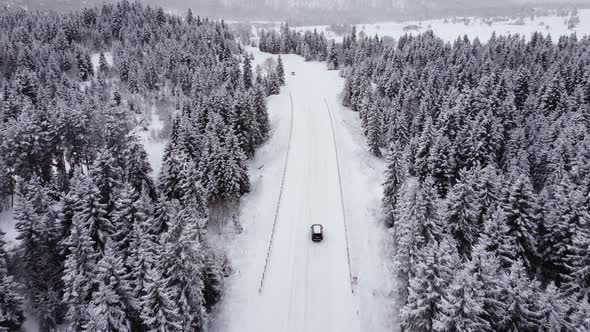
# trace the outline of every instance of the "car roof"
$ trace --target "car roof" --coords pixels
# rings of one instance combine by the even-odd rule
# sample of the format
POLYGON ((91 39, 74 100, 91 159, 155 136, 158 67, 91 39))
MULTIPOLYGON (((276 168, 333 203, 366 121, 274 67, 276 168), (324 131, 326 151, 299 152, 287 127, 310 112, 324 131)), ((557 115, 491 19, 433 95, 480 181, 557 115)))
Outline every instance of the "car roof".
POLYGON ((317 233, 322 231, 323 226, 319 224, 315 224, 311 226, 313 231, 317 233))

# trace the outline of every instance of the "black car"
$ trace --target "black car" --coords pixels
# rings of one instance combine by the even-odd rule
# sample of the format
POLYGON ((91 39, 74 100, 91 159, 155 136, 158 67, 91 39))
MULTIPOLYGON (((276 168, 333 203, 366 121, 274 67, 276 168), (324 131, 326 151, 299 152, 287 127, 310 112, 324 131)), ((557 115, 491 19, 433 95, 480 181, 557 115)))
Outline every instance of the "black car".
POLYGON ((311 237, 312 241, 317 242, 319 242, 323 240, 323 226, 319 224, 313 224, 311 227, 311 237))

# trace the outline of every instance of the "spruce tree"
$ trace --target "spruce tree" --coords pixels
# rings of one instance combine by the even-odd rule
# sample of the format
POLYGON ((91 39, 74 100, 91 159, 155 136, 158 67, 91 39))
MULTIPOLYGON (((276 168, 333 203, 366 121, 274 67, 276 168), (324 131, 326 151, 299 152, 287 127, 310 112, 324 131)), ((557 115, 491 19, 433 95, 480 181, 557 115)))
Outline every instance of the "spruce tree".
POLYGON ((452 277, 459 266, 460 261, 454 245, 449 238, 442 240, 440 245, 436 242, 430 243, 419 252, 420 259, 416 267, 416 273, 410 278, 407 303, 401 311, 402 326, 406 329, 413 331, 431 331, 433 328, 433 320, 438 312, 438 307, 441 303, 441 298, 452 277))
POLYGON ((208 316, 205 310, 205 301, 203 295, 204 284, 203 279, 204 258, 201 245, 198 241, 198 232, 195 225, 197 218, 190 210, 178 210, 179 206, 177 202, 173 204, 178 214, 168 230, 163 236, 163 257, 167 258, 161 262, 160 268, 163 273, 162 277, 168 281, 166 286, 171 288, 172 300, 178 307, 183 330, 203 331, 208 321, 208 316))
POLYGON ((87 230, 88 234, 91 238, 97 252, 103 252, 107 242, 114 231, 112 223, 107 217, 106 205, 101 202, 102 197, 99 190, 91 178, 79 173, 76 176, 72 189, 77 201, 74 207, 74 213, 73 217, 74 221, 78 223, 87 230))
POLYGON ((395 225, 395 216, 394 212, 397 206, 399 191, 405 179, 403 162, 401 153, 398 149, 398 144, 394 143, 390 143, 389 149, 386 162, 385 181, 383 184, 383 193, 382 204, 385 211, 385 221, 387 226, 392 227, 395 225))
POLYGON ((279 53, 276 69, 276 73, 278 82, 280 86, 285 85, 285 72, 281 55, 279 53))
POLYGON ((486 286, 478 278, 474 277, 468 269, 461 269, 455 276, 442 297, 440 302, 437 307, 439 312, 435 317, 433 325, 433 331, 493 331, 489 323, 485 318, 485 307, 486 307, 484 290, 486 286))
POLYGON ((527 276, 522 262, 519 259, 510 269, 510 273, 507 279, 508 283, 504 300, 507 309, 506 314, 499 323, 501 330, 512 331, 536 331, 540 329, 543 316, 543 312, 538 301, 538 294, 539 290, 535 281, 530 281, 527 276))
POLYGON ((380 148, 382 140, 382 126, 381 111, 376 102, 373 102, 368 110, 367 115, 367 136, 369 148, 370 152, 375 156, 380 158, 382 155, 380 148))
POLYGON ((447 221, 447 227, 449 231, 455 238, 459 247, 459 252, 463 255, 468 255, 472 246, 476 239, 479 229, 477 228, 478 208, 475 193, 472 191, 474 186, 471 178, 466 171, 462 171, 460 176, 462 180, 452 187, 448 195, 447 200, 448 201, 445 213, 445 218, 447 221))
POLYGON ((538 257, 536 240, 537 228, 537 223, 534 213, 536 209, 535 205, 536 199, 533 193, 531 183, 526 175, 520 175, 515 180, 514 184, 510 187, 510 191, 506 193, 502 208, 506 216, 506 223, 508 227, 506 236, 511 238, 515 245, 513 249, 513 260, 521 258, 525 267, 531 269, 538 257))
POLYGON ((251 89, 253 85, 253 76, 250 55, 246 54, 243 58, 243 78, 244 88, 247 90, 251 89))
POLYGON ((173 290, 168 285, 168 280, 162 278, 161 274, 154 268, 147 272, 145 288, 145 294, 141 298, 141 317, 147 332, 174 331, 183 331, 180 314, 176 304, 173 301, 173 290))
POLYGON ((68 306, 68 309, 66 317, 69 323, 69 331, 81 331, 88 320, 88 304, 91 298, 92 280, 94 273, 97 254, 93 248, 95 246, 87 225, 82 218, 74 218, 70 235, 66 242, 69 253, 66 259, 63 280, 65 285, 63 302, 68 306))
POLYGON ((18 285, 8 273, 7 266, 7 254, 5 250, 5 246, 6 244, 4 240, 5 233, 0 230, 0 329, 13 330, 15 331, 20 329, 20 327, 24 320, 22 305, 24 300, 21 295, 17 293, 18 285))

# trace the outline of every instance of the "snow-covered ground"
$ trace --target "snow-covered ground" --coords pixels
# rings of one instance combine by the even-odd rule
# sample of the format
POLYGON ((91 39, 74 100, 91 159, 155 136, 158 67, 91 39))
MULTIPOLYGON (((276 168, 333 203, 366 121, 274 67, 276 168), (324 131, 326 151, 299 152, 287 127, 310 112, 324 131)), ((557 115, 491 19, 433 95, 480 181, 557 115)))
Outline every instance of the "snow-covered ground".
MULTIPOLYGON (((100 53, 95 53, 91 54, 91 61, 93 68, 94 73, 97 73, 99 65, 100 53)), ((105 52, 104 55, 108 66, 112 67, 114 62, 113 61, 113 57, 111 52, 105 52)))
POLYGON ((161 167, 164 150, 167 141, 159 138, 159 133, 164 128, 164 124, 156 113, 155 105, 152 105, 150 112, 151 119, 147 130, 142 130, 138 126, 135 130, 137 135, 143 143, 150 164, 152 169, 152 176, 155 180, 159 173, 161 167))
MULTIPOLYGON (((280 95, 270 97, 268 105, 273 131, 271 139, 257 153, 251 164, 252 192, 243 198, 240 211, 244 232, 239 235, 229 235, 229 254, 235 271, 229 279, 224 297, 216 313, 214 331, 224 332, 243 331, 301 332, 392 331, 395 324, 390 314, 391 269, 388 265, 386 233, 380 224, 379 202, 383 163, 366 152, 364 140, 359 129, 357 115, 341 107, 338 95, 344 84, 336 71, 328 72, 323 63, 305 63, 301 57, 286 54, 283 59, 287 76, 287 83, 280 95), (279 195, 287 150, 290 145, 283 190, 264 282, 260 288, 279 195), (343 208, 341 202, 337 163, 328 107, 332 113, 342 176, 343 208), (310 241, 310 226, 315 223, 324 224, 325 240, 319 244, 310 241), (358 282, 352 291, 349 270, 358 282), (347 234, 350 251, 350 270, 347 257, 347 234), (343 211, 346 217, 348 235, 345 231, 343 211), (292 122, 292 136, 289 144, 289 133, 292 122)), ((260 63, 270 56, 249 48, 255 54, 255 62, 260 63)))
POLYGON ((10 248, 16 246, 17 242, 16 237, 18 234, 17 230, 15 229, 15 225, 16 221, 14 219, 14 210, 12 207, 7 210, 0 212, 0 230, 6 233, 4 239, 7 243, 7 247, 10 248))
MULTIPOLYGON (((519 34, 528 38, 531 34, 537 31, 546 34, 551 34, 555 41, 558 36, 576 33, 580 37, 590 33, 590 9, 582 9, 577 11, 580 21, 579 26, 569 30, 565 22, 568 17, 563 17, 555 15, 539 16, 533 18, 525 17, 520 23, 518 19, 508 19, 490 24, 481 18, 474 17, 460 18, 470 22, 466 24, 461 20, 455 20, 451 18, 420 21, 390 22, 383 22, 357 25, 358 31, 368 36, 388 36, 396 39, 406 34, 415 34, 424 32, 430 29, 434 31, 437 36, 451 42, 462 36, 466 35, 471 39, 477 37, 483 42, 487 42, 494 32, 498 35, 519 34), (418 30, 404 30, 405 27, 416 26, 418 30)), ((296 27, 296 31, 316 30, 325 34, 327 38, 341 41, 342 37, 328 30, 328 26, 310 26, 296 27)), ((275 23, 277 28, 281 23, 275 23)))

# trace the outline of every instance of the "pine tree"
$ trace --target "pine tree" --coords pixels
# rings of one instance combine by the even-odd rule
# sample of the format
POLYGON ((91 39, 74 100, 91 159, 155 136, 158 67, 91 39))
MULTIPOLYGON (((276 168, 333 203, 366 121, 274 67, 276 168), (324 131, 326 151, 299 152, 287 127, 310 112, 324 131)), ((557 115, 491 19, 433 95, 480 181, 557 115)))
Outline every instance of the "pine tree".
POLYGON ((276 73, 278 82, 280 86, 285 85, 285 71, 283 66, 283 62, 280 54, 279 53, 276 69, 276 73))
POLYGON ((507 287, 507 276, 501 267, 500 262, 493 251, 489 251, 483 243, 478 243, 474 248, 471 255, 471 259, 464 264, 464 272, 476 280, 473 280, 474 292, 480 291, 482 292, 477 294, 482 296, 483 306, 483 312, 478 312, 478 317, 482 317, 485 321, 489 323, 492 330, 497 331, 501 329, 499 323, 506 315, 508 308, 504 302, 505 294, 505 290, 507 287), (482 288, 476 288, 479 284, 482 288))
POLYGON ((567 257, 567 263, 569 270, 569 276, 567 281, 566 288, 575 298, 581 301, 586 301, 590 300, 590 233, 587 228, 580 225, 578 225, 570 250, 570 254, 567 257))
POLYGON ((243 58, 243 76, 244 88, 247 90, 251 89, 253 85, 252 75, 252 67, 251 62, 250 55, 246 54, 243 58))
POLYGON ((63 302, 68 306, 68 309, 66 317, 69 323, 69 331, 81 331, 88 319, 87 310, 91 294, 92 278, 94 271, 97 255, 93 248, 94 242, 91 237, 87 226, 81 218, 74 218, 70 235, 67 240, 67 244, 69 253, 65 262, 65 268, 63 276, 63 280, 65 285, 63 302))
POLYGON ((134 188, 130 184, 125 183, 122 188, 118 190, 115 194, 116 199, 114 203, 114 209, 112 213, 112 222, 114 231, 111 237, 116 246, 117 252, 123 257, 124 261, 128 255, 128 251, 130 244, 130 234, 135 222, 134 218, 135 210, 135 200, 138 198, 134 188))
POLYGON ((535 281, 531 282, 526 275, 526 272, 521 261, 519 259, 510 269, 510 274, 508 278, 508 285, 504 300, 507 308, 506 315, 499 323, 502 330, 511 331, 538 331, 541 326, 541 322, 543 315, 542 308, 539 307, 537 292, 540 292, 535 281))
POLYGON ((461 180, 454 186, 450 190, 447 199, 448 201, 445 213, 445 218, 447 222, 448 231, 455 237, 459 246, 459 252, 463 255, 468 255, 479 231, 477 227, 478 209, 475 193, 473 191, 472 179, 466 171, 462 171, 460 175, 461 180))
POLYGON ((255 131, 256 135, 255 140, 256 146, 258 146, 268 139, 270 130, 270 126, 269 117, 266 104, 266 98, 262 84, 257 83, 254 88, 254 92, 251 96, 251 101, 252 111, 254 114, 256 129, 255 131))
POLYGON ((440 245, 435 242, 429 244, 421 250, 419 254, 420 258, 416 268, 416 273, 410 278, 407 303, 403 308, 400 313, 404 329, 415 331, 431 331, 433 327, 433 320, 438 311, 437 307, 440 303, 442 295, 459 265, 459 258, 455 248, 455 244, 451 243, 448 239, 444 239, 440 245))
POLYGON ((153 234, 150 223, 154 214, 154 206, 147 192, 143 191, 138 200, 134 202, 134 213, 133 217, 134 221, 132 225, 131 231, 128 235, 129 246, 127 258, 125 262, 125 266, 129 272, 129 278, 131 290, 134 299, 139 300, 144 294, 147 275, 150 268, 154 266, 156 259, 156 254, 162 250, 157 240, 160 237, 153 234))
POLYGON ((385 222, 388 227, 393 227, 395 224, 395 217, 394 212, 397 206, 398 198, 398 194, 405 177, 402 156, 398 149, 397 143, 390 144, 386 162, 387 167, 385 173, 385 181, 383 185, 383 193, 382 204, 385 211, 385 222))
POLYGON ((337 51, 335 42, 333 41, 331 46, 330 49, 327 61, 329 71, 330 70, 338 70, 339 68, 338 51, 337 51))
POLYGON ((104 52, 101 51, 99 55, 99 66, 98 68, 100 73, 104 73, 103 74, 108 72, 108 68, 109 68, 108 64, 106 60, 104 52))
POLYGON ((180 315, 176 303, 173 302, 173 291, 168 285, 168 280, 162 278, 161 274, 155 269, 150 269, 147 274, 147 281, 145 287, 145 294, 141 299, 141 307, 142 309, 141 316, 147 331, 151 332, 168 331, 183 331, 180 315))
POLYGON ((106 211, 109 215, 114 211, 115 197, 115 192, 122 186, 121 179, 122 171, 117 165, 114 158, 110 152, 111 151, 105 149, 100 152, 99 153, 94 163, 90 172, 90 176, 100 192, 100 203, 104 205, 106 211))
POLYGON ((439 241, 443 232, 441 206, 438 195, 435 188, 433 179, 431 177, 427 177, 421 184, 418 193, 416 207, 416 230, 425 244, 439 241))
POLYGON ((524 266, 531 269, 538 257, 536 239, 537 230, 536 227, 537 223, 534 215, 535 207, 535 199, 529 179, 526 175, 520 175, 511 187, 509 192, 507 192, 503 203, 502 208, 506 216, 506 222, 508 229, 507 236, 512 238, 515 244, 513 255, 513 260, 522 259, 524 266))
POLYGON ((367 136, 369 148, 370 152, 375 156, 380 158, 382 155, 380 149, 381 144, 382 140, 382 126, 381 111, 376 102, 372 102, 366 114, 367 118, 367 136))
MULTIPOLYGON (((197 230, 195 226, 196 216, 192 215, 190 210, 177 210, 179 214, 163 237, 163 256, 167 259, 162 261, 160 269, 163 273, 162 277, 168 280, 167 286, 172 289, 172 301, 178 306, 183 330, 201 331, 205 328, 208 318, 204 305, 205 301, 203 295, 204 284, 203 279, 204 258, 201 245, 198 241, 197 230)), ((174 203, 176 210, 179 203, 174 203)))
POLYGON ((101 204, 101 198, 100 191, 93 182, 92 179, 82 174, 77 174, 75 180, 71 186, 77 201, 74 208, 74 221, 86 229, 97 252, 102 252, 107 242, 114 231, 111 221, 106 218, 107 213, 105 204, 101 204))
POLYGON ((545 219, 541 221, 544 229, 539 240, 540 255, 547 273, 552 276, 554 281, 562 282, 569 273, 568 268, 568 258, 571 254, 571 250, 573 247, 573 239, 579 225, 584 225, 590 222, 590 217, 584 203, 585 199, 580 191, 569 181, 564 181, 554 186, 553 195, 553 200, 544 204, 549 204, 545 219))
POLYGON ((83 331, 92 332, 125 332, 132 331, 124 307, 122 307, 120 298, 111 285, 101 282, 97 291, 93 294, 93 298, 88 308, 88 321, 84 326, 83 331))
POLYGON ((100 325, 102 320, 106 321, 110 326, 108 330, 120 331, 118 326, 124 330, 124 326, 130 326, 130 322, 134 317, 138 318, 138 311, 139 307, 136 299, 132 295, 132 290, 129 284, 127 272, 123 263, 123 259, 116 253, 113 247, 109 245, 106 249, 102 258, 97 264, 95 270, 95 275, 93 279, 94 284, 99 285, 98 290, 93 293, 92 300, 89 310, 90 322, 96 320, 100 325), (94 315, 105 315, 101 317, 91 317, 94 315), (104 307, 109 307, 106 311, 104 307))
POLYGON ((0 329, 13 330, 19 330, 24 320, 23 310, 22 312, 23 298, 15 290, 19 287, 14 281, 12 277, 8 275, 7 266, 7 254, 5 250, 5 243, 4 239, 5 233, 0 230, 0 329))
POLYGON ((485 318, 485 286, 478 278, 474 277, 468 269, 461 269, 454 277, 443 296, 437 308, 439 313, 435 317, 433 325, 433 331, 493 331, 489 323, 485 318))

